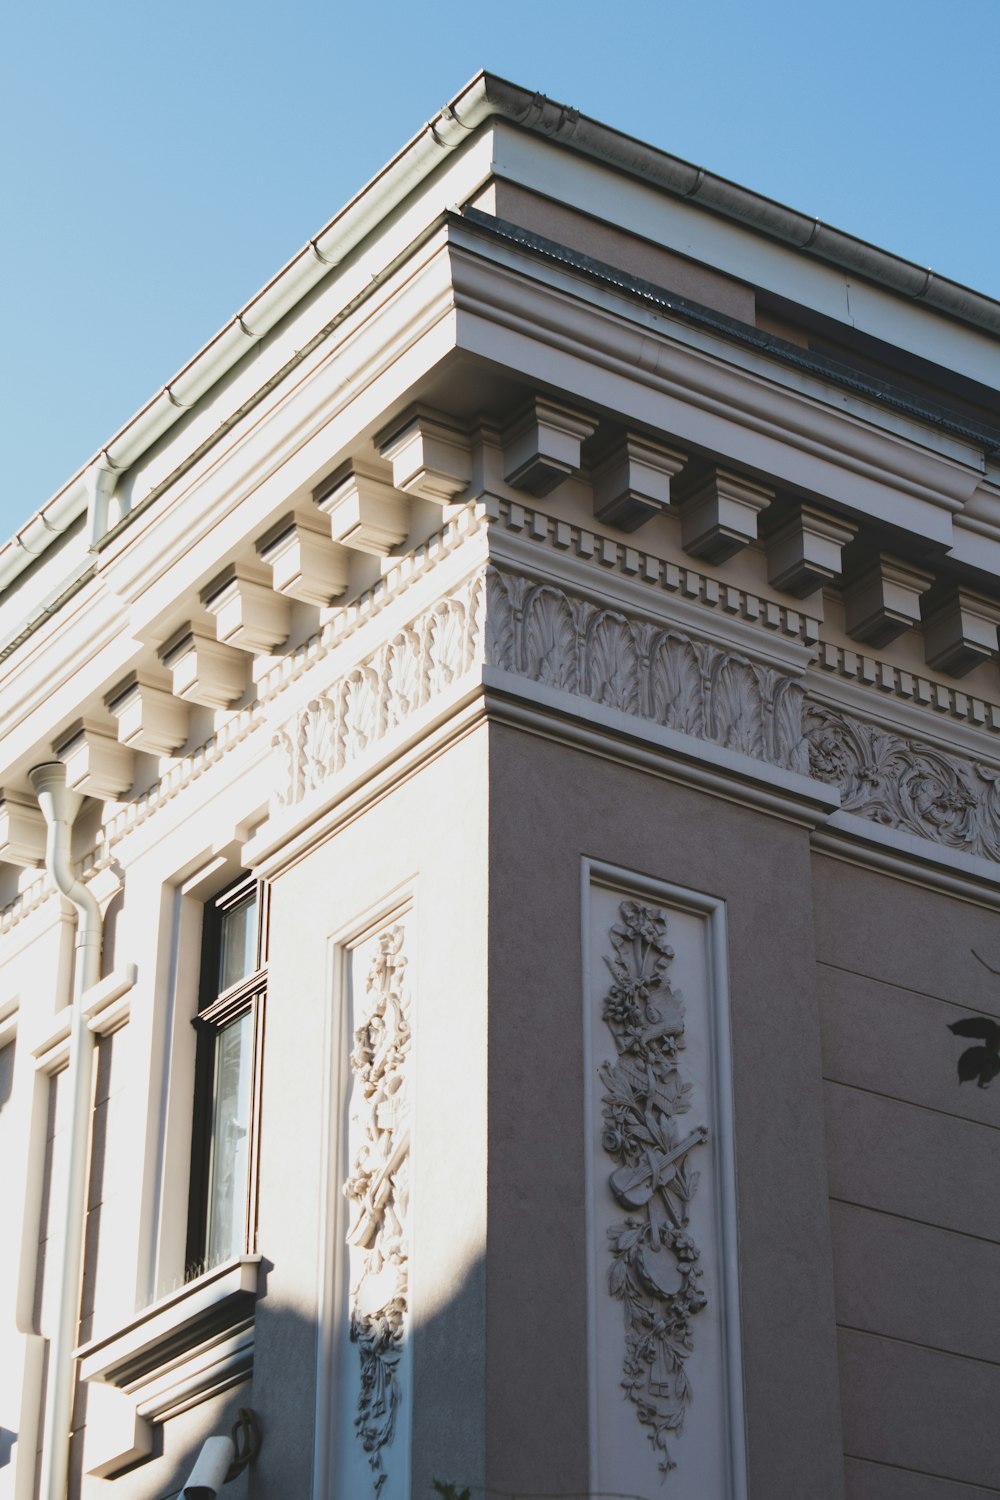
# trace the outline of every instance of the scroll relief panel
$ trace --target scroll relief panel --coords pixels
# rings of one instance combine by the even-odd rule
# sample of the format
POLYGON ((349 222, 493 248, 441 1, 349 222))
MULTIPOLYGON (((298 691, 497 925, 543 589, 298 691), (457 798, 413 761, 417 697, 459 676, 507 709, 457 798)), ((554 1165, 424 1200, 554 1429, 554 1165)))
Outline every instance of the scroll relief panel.
POLYGON ((486 585, 481 573, 442 598, 316 696, 272 737, 272 749, 275 759, 274 805, 277 810, 296 805, 316 788, 352 764, 435 699, 441 697, 482 658, 486 585))
POLYGON ((391 921, 346 954, 346 996, 349 1052, 343 1187, 344 1223, 337 1397, 339 1404, 335 1457, 339 1494, 383 1500, 400 1500, 409 1494, 410 1362, 410 1078, 412 1043, 412 1011, 407 956, 407 916, 391 921))
POLYGON ((725 1248, 736 1236, 728 1060, 728 1012, 717 961, 723 917, 719 903, 672 890, 609 884, 600 874, 588 884, 587 1038, 591 1287, 591 1484, 595 1491, 653 1496, 696 1494, 704 1500, 728 1500, 745 1494, 738 1291, 725 1248))
POLYGON ((1000 771, 974 758, 942 751, 925 742, 889 732, 843 712, 810 703, 805 720, 810 775, 840 788, 843 810, 950 848, 996 861, 1000 860, 1000 771))
POLYGON ((616 710, 802 774, 808 772, 808 749, 801 728, 805 689, 797 678, 668 626, 576 597, 557 587, 492 568, 488 572, 487 660, 493 665, 552 688, 586 698, 616 710))

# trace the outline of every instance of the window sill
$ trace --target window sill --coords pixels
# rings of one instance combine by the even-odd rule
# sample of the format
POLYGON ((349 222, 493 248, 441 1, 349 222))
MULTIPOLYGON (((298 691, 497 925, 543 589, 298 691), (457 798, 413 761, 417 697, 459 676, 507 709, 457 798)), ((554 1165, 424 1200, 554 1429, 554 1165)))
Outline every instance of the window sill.
POLYGON ((130 1392, 151 1382, 163 1373, 179 1374, 179 1368, 229 1343, 252 1326, 261 1256, 253 1255, 229 1260, 148 1307, 115 1333, 86 1343, 76 1350, 81 1380, 104 1383, 130 1392))

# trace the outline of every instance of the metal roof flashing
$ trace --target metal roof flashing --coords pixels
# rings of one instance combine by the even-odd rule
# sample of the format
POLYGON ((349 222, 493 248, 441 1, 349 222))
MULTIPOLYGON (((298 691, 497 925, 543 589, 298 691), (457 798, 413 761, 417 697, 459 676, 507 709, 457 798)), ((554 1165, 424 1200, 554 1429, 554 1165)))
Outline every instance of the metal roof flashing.
POLYGON ((115 481, 184 415, 366 238, 444 159, 465 145, 487 120, 500 118, 811 257, 859 276, 907 300, 991 334, 1000 334, 999 302, 607 126, 567 106, 481 70, 289 262, 0 549, 0 593, 88 508, 92 547, 107 526, 108 501, 115 481))

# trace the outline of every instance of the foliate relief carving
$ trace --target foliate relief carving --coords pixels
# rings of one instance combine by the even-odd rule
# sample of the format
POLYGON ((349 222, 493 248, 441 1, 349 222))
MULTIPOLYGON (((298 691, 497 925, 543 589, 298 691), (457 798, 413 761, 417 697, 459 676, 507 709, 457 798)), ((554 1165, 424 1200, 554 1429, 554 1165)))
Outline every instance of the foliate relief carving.
POLYGON ((685 1130, 679 1118, 689 1110, 692 1087, 680 1067, 678 1055, 684 1046, 684 1009, 680 993, 673 989, 666 974, 674 953, 666 941, 666 919, 661 911, 627 900, 619 906, 621 920, 610 932, 613 955, 605 958, 613 981, 604 999, 603 1018, 614 1038, 617 1061, 603 1063, 603 1148, 617 1165, 608 1178, 610 1191, 627 1216, 609 1229, 610 1250, 609 1291, 624 1304, 625 1344, 622 1385, 656 1453, 664 1475, 674 1466, 667 1440, 681 1432, 692 1393, 685 1366, 693 1347, 692 1318, 708 1304, 700 1285, 699 1250, 688 1230, 689 1208, 700 1178, 687 1161, 692 1150, 708 1138, 704 1124, 685 1130))
POLYGON ((306 705, 293 720, 275 733, 271 743, 276 756, 275 801, 278 808, 295 804, 362 754, 436 695, 446 690, 481 657, 484 623, 484 585, 479 576, 398 632, 391 640, 306 705))
POLYGON ((809 750, 802 733, 803 686, 792 677, 677 631, 575 598, 550 584, 533 585, 527 580, 492 568, 488 570, 489 617, 486 638, 487 662, 548 686, 587 697, 602 704, 806 775, 809 750))
POLYGON ((908 740, 833 710, 810 705, 805 722, 812 776, 840 787, 843 809, 944 845, 997 861, 1000 857, 1000 772, 969 758, 944 754, 926 743, 908 740))
POLYGON ((353 1211, 348 1236, 350 1251, 350 1340, 359 1349, 360 1387, 355 1428, 371 1469, 376 1497, 387 1480, 385 1449, 392 1443, 401 1397, 399 1370, 408 1310, 408 1253, 407 1236, 409 1133, 406 1075, 411 1042, 409 998, 405 986, 404 928, 398 924, 380 934, 368 978, 362 1019, 355 1030, 351 1064, 353 1083, 349 1114, 350 1175, 343 1189, 353 1211))

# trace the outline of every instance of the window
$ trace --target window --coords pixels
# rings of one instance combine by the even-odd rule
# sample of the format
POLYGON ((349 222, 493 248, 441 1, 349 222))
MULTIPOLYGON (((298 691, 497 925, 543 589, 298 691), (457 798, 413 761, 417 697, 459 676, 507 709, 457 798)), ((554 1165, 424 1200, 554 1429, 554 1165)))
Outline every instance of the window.
POLYGON ((264 1009, 267 923, 266 889, 251 877, 243 877, 205 906, 199 1008, 194 1023, 198 1032, 186 1280, 254 1248, 256 1209, 255 1197, 264 1009))

